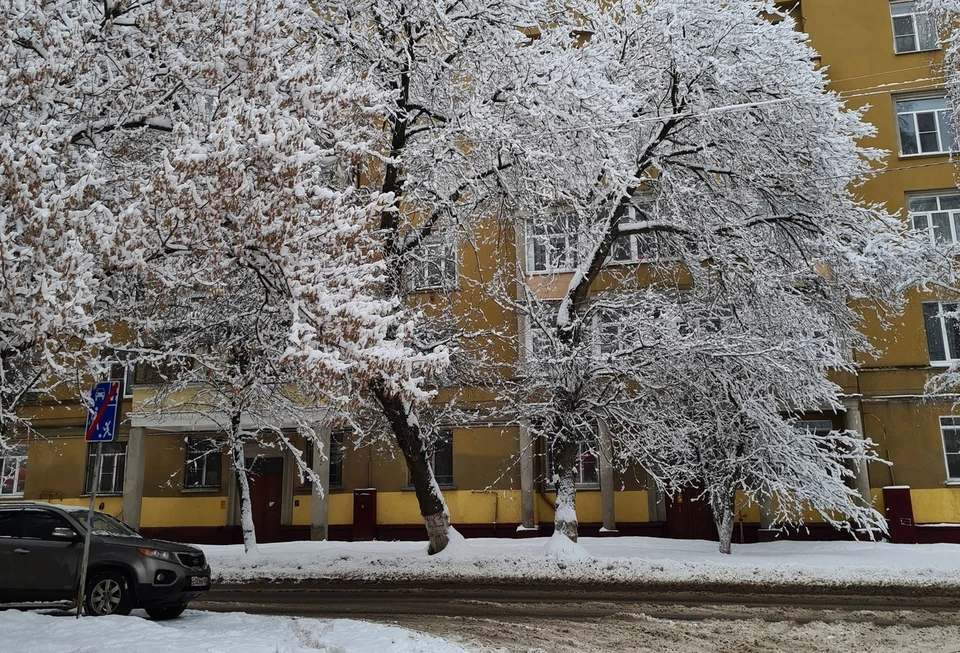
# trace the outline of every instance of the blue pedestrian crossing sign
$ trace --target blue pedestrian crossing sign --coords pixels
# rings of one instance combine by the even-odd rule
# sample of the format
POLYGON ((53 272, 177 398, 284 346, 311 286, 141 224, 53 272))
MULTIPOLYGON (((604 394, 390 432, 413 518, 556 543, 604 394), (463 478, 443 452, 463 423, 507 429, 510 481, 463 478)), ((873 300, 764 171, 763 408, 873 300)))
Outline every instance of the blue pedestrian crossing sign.
POLYGON ((120 386, 120 381, 107 381, 95 384, 91 391, 92 406, 88 413, 85 435, 85 442, 112 442, 116 439, 118 416, 119 418, 120 386))

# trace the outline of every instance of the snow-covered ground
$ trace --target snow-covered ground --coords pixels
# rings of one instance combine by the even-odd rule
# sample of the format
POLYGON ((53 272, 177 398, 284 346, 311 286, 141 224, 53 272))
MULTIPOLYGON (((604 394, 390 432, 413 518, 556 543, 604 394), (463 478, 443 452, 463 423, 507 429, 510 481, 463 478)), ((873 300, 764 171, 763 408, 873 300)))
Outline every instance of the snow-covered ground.
POLYGON ((246 557, 241 546, 203 546, 217 582, 294 579, 435 580, 481 581, 579 580, 593 582, 804 584, 839 586, 852 584, 925 586, 960 586, 960 545, 946 544, 911 545, 865 542, 780 542, 733 546, 733 555, 719 555, 716 542, 634 537, 581 538, 579 547, 561 547, 545 538, 517 539, 454 539, 448 549, 436 556, 428 556, 424 542, 298 542, 261 545, 260 556, 246 557))
POLYGON ((441 639, 395 627, 350 620, 328 620, 230 613, 226 614, 188 611, 181 618, 163 623, 135 617, 87 617, 77 620, 71 616, 7 610, 0 613, 0 651, 28 651, 35 653, 223 653, 464 653, 464 649, 441 639))

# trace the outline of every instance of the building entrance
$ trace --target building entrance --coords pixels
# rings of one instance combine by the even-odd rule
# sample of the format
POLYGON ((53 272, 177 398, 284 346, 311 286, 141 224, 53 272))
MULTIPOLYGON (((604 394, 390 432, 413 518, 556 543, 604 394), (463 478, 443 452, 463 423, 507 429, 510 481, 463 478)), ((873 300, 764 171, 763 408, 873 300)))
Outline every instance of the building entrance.
POLYGON ((274 542, 280 540, 280 532, 282 505, 283 481, 283 458, 250 458, 246 460, 249 476, 251 499, 251 505, 257 540, 261 542, 274 542))

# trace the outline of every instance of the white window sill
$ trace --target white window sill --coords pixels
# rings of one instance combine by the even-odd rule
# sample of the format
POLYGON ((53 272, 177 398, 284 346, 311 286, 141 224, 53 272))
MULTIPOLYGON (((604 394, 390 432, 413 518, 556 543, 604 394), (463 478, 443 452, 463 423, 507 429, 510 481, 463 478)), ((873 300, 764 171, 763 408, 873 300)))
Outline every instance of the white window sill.
POLYGON ((210 486, 206 487, 185 487, 181 489, 181 493, 186 494, 194 494, 205 493, 218 492, 222 490, 221 486, 210 486))
POLYGON ((527 276, 545 276, 561 274, 571 274, 576 272, 576 268, 565 268, 561 269, 541 270, 527 270, 527 276))
POLYGON ((0 501, 7 500, 22 500, 24 496, 24 493, 15 493, 11 494, 4 494, 0 495, 0 501))
MULTIPOLYGON (((908 160, 921 158, 940 157, 948 157, 960 153, 957 151, 944 151, 940 152, 931 152, 910 154, 898 153, 898 158, 902 160, 908 160)), ((891 170, 896 170, 896 168, 891 168, 891 170)))
POLYGON ((920 54, 940 51, 943 48, 939 47, 925 49, 921 49, 909 51, 905 51, 899 52, 895 51, 895 55, 899 56, 902 55, 920 54))
POLYGON ((949 479, 943 484, 947 487, 960 487, 960 479, 949 479))
POLYGON ((943 361, 930 361, 930 367, 944 368, 952 366, 951 365, 960 361, 956 360, 945 360, 943 361))

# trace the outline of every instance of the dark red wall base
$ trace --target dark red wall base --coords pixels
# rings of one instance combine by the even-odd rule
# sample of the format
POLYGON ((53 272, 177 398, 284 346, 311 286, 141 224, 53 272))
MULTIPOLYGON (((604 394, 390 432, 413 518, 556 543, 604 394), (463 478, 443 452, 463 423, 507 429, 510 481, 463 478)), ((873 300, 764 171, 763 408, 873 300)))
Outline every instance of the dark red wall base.
MULTIPOLYGON (((761 530, 758 523, 745 523, 734 526, 733 542, 740 544, 786 540, 797 541, 834 541, 855 539, 850 533, 836 530, 825 524, 812 524, 804 529, 795 529, 784 532, 761 530)), ((219 527, 182 527, 144 528, 139 531, 146 537, 191 543, 221 545, 242 543, 242 534, 239 526, 219 527)), ((552 523, 541 523, 536 531, 517 531, 517 524, 455 524, 455 528, 467 538, 488 537, 522 538, 552 536, 554 529, 552 523)), ((579 534, 584 537, 605 537, 628 536, 666 537, 666 522, 618 524, 617 533, 600 533, 601 524, 579 524, 579 534)), ((426 541, 423 524, 377 525, 376 539, 386 541, 426 541)), ((919 543, 960 543, 960 526, 936 526, 916 524, 916 536, 919 543)), ((311 539, 309 526, 281 526, 278 538, 270 541, 300 541, 311 539)), ((353 541, 352 525, 331 525, 327 531, 331 541, 353 541)))

